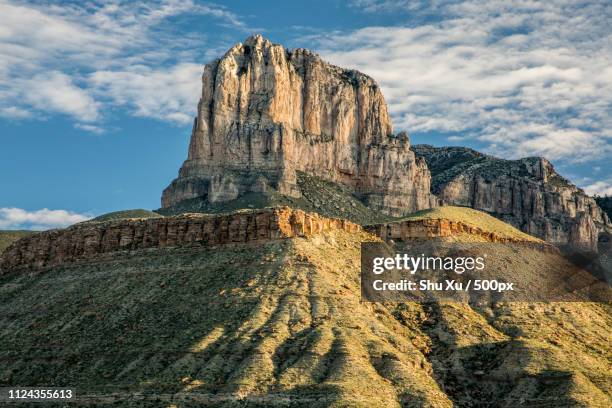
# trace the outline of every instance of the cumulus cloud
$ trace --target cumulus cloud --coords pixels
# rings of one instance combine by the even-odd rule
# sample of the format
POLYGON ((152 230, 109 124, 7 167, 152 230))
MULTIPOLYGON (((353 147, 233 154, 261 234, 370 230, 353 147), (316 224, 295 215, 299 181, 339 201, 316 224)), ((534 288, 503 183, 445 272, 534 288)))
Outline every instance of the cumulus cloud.
POLYGON ((64 210, 50 210, 46 208, 34 211, 29 211, 18 208, 0 208, 0 229, 27 229, 40 230, 65 227, 80 222, 85 221, 91 218, 90 216, 64 210))
MULTIPOLYGON (((316 50, 332 63, 357 69, 373 76, 383 89, 396 130, 443 133, 451 140, 476 141, 489 152, 511 158, 533 154, 577 162, 610 156, 612 117, 612 33, 608 27, 612 10, 605 2, 557 0, 551 2, 511 1, 457 1, 352 0, 353 7, 368 13, 386 13, 405 17, 406 25, 367 27, 348 32, 312 33, 296 41, 316 50)), ((176 0, 125 3, 117 1, 87 5, 0 1, 0 117, 16 120, 36 117, 38 112, 61 113, 75 118, 82 130, 101 133, 106 108, 121 104, 133 115, 185 124, 191 121, 199 91, 200 62, 224 51, 213 42, 203 57, 193 53, 207 40, 162 29, 164 20, 187 13, 208 16, 213 22, 243 30, 250 30, 241 18, 220 5, 176 0)))
POLYGON ((591 184, 584 186, 583 188, 586 193, 593 196, 593 195, 608 196, 612 196, 612 178, 607 180, 597 181, 591 184))
POLYGON ((132 108, 132 112, 137 116, 160 118, 164 120, 185 123, 190 123, 194 119, 190 114, 193 110, 201 90, 198 85, 202 74, 202 65, 190 63, 183 63, 167 68, 152 69, 146 66, 135 66, 122 71, 98 71, 91 75, 90 81, 96 92, 105 97, 113 100, 115 104, 126 105, 132 108))
POLYGON ((434 8, 421 2, 357 0, 352 4, 368 13, 405 13, 411 25, 387 27, 368 27, 350 32, 311 35, 302 39, 314 45, 325 58, 338 65, 355 68, 374 77, 381 85, 397 130, 404 129, 414 132, 441 132, 453 138, 471 139, 485 144, 489 152, 511 157, 545 154, 548 158, 581 161, 610 155, 612 118, 612 33, 609 28, 612 9, 603 2, 575 2, 560 0, 551 2, 495 1, 438 2, 434 8))
MULTIPOLYGON (((219 5, 191 1, 175 0, 143 1, 130 2, 122 1, 82 3, 56 3, 0 0, 0 116, 15 120, 36 117, 36 113, 64 114, 95 131, 92 122, 99 122, 104 119, 105 106, 119 102, 130 106, 135 114, 165 120, 184 122, 187 115, 194 110, 196 98, 188 109, 184 104, 186 92, 182 79, 193 79, 193 65, 185 62, 199 60, 203 57, 193 52, 195 41, 201 46, 203 39, 179 35, 164 23, 170 18, 187 14, 207 17, 216 24, 245 31, 250 29, 240 17, 219 5), (135 93, 138 87, 146 91, 158 86, 157 97, 164 96, 155 106, 149 106, 135 93), (137 82, 126 88, 124 80, 129 77, 137 82), (166 82, 155 84, 160 78, 166 82)), ((197 91, 199 80, 190 84, 197 91)))
POLYGON ((79 120, 88 122, 98 119, 99 115, 99 103, 95 101, 88 91, 75 84, 69 76, 61 72, 55 71, 41 73, 36 75, 30 79, 16 81, 21 99, 28 102, 30 106, 40 110, 48 110, 65 114, 70 115, 79 120))

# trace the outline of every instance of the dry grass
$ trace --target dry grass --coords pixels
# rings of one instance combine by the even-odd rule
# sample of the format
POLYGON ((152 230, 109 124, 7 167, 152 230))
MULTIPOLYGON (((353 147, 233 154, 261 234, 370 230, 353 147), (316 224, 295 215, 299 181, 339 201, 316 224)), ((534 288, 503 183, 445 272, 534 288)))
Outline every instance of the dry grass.
POLYGON ((541 242, 541 240, 523 232, 512 226, 484 212, 467 207, 449 206, 445 206, 436 208, 419 211, 401 219, 403 220, 436 219, 447 219, 452 221, 461 222, 481 228, 485 231, 494 232, 500 235, 523 240, 541 242))
POLYGON ((0 230, 0 254, 9 246, 14 242, 24 237, 35 233, 35 231, 17 230, 0 230))
MULTIPOLYGON (((166 249, 111 255, 93 262, 56 268, 37 275, 9 274, 0 278, 0 385, 72 385, 91 403, 114 402, 115 406, 220 406, 387 407, 516 406, 609 406, 612 385, 609 336, 612 325, 609 305, 584 303, 528 304, 524 303, 472 306, 465 304, 376 304, 361 302, 359 268, 360 242, 374 239, 365 233, 351 234, 341 231, 290 240, 213 248, 166 249), (141 392, 141 401, 132 395, 141 392)), ((537 264, 537 252, 515 257, 511 266, 525 271, 537 264)))
POLYGON ((143 218, 155 218, 162 217, 162 215, 148 210, 142 209, 134 209, 132 210, 127 210, 117 211, 101 215, 90 220, 85 222, 103 222, 107 221, 124 219, 143 218))

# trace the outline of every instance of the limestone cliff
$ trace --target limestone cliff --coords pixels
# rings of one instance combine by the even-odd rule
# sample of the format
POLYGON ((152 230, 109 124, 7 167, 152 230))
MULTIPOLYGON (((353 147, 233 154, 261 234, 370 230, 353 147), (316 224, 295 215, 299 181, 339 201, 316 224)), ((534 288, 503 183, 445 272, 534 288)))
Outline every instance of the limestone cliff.
POLYGON ((593 198, 589 196, 558 174, 550 162, 543 158, 534 157, 517 160, 505 160, 483 154, 471 149, 460 147, 448 147, 438 148, 427 145, 415 145, 413 148, 418 157, 424 158, 432 174, 432 191, 445 203, 470 207, 488 212, 526 232, 553 243, 580 246, 592 250, 596 249, 599 234, 607 232, 611 226, 608 216, 602 211, 593 198))
POLYGON ((382 93, 373 79, 356 71, 344 69, 326 63, 317 55, 305 49, 288 50, 259 36, 253 36, 231 48, 223 57, 208 64, 204 67, 202 93, 192 133, 188 156, 175 180, 162 193, 162 207, 168 207, 198 196, 212 203, 233 200, 245 193, 274 190, 294 198, 301 194, 296 181, 296 171, 301 171, 348 187, 371 208, 392 215, 401 215, 431 206, 436 202, 430 193, 430 175, 425 162, 416 159, 406 134, 393 135, 392 127, 382 93))
POLYGON ((0 258, 0 276, 4 273, 16 269, 39 270, 77 261, 88 261, 101 255, 124 251, 131 251, 155 248, 191 246, 196 247, 208 247, 229 244, 252 242, 259 242, 296 237, 304 237, 330 230, 342 230, 354 233, 361 231, 361 227, 346 220, 323 217, 316 213, 310 213, 285 207, 254 210, 247 210, 221 215, 187 214, 171 217, 159 217, 114 219, 98 222, 81 223, 65 229, 50 230, 30 235, 10 245, 0 258))

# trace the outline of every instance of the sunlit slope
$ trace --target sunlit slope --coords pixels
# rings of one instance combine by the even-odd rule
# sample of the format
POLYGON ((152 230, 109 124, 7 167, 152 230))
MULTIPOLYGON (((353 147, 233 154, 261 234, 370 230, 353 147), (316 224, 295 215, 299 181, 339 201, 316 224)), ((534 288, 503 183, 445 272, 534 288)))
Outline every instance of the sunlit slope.
POLYGON ((161 217, 162 215, 148 210, 142 209, 134 209, 132 210, 125 210, 112 212, 101 215, 92 219, 86 222, 103 222, 107 221, 123 219, 144 218, 154 218, 161 217))
POLYGON ((327 406, 336 402, 367 406, 398 406, 398 399, 430 401, 449 406, 450 402, 431 376, 426 359, 409 341, 406 329, 382 308, 359 303, 358 249, 365 235, 337 233, 306 240, 279 241, 258 246, 244 245, 206 250, 169 250, 143 253, 139 256, 110 257, 106 261, 58 268, 33 277, 11 275, 2 277, 0 315, 0 376, 2 384, 58 385, 71 384, 100 402, 103 395, 141 391, 168 401, 174 393, 185 392, 195 405, 206 402, 216 406, 244 398, 255 406, 283 405, 288 395, 299 406, 327 406))
POLYGON ((511 225, 500 220, 484 212, 467 207, 449 206, 443 206, 435 208, 419 211, 401 219, 402 220, 439 219, 446 219, 451 221, 460 222, 481 228, 484 231, 493 232, 499 235, 522 240, 542 242, 541 240, 519 230, 511 225))
POLYGON ((35 233, 35 231, 19 230, 0 230, 0 254, 9 246, 14 242, 21 238, 35 233))
MULTIPOLYGON (((534 304, 518 303, 489 307, 460 304, 373 304, 360 302, 359 275, 359 242, 373 238, 366 234, 337 231, 313 237, 206 249, 178 249, 150 250, 130 255, 113 254, 86 263, 56 268, 34 276, 10 274, 0 277, 0 385, 72 385, 91 403, 114 403, 118 406, 225 406, 381 407, 520 406, 609 406, 612 380, 608 336, 612 327, 609 305, 578 303, 534 304)), ((535 255, 534 249, 532 255, 515 257, 515 266, 528 269, 535 255)))

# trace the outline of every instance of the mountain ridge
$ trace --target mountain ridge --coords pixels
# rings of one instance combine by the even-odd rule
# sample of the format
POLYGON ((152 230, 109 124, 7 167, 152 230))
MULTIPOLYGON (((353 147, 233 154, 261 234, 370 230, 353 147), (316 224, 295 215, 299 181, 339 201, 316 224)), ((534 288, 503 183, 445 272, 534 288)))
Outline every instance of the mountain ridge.
POLYGON ((374 79, 357 71, 344 69, 325 62, 314 52, 301 48, 289 50, 256 34, 230 48, 224 55, 205 66, 202 81, 202 93, 192 131, 187 157, 176 179, 163 191, 161 213, 171 214, 192 209, 205 212, 227 203, 232 209, 251 196, 255 201, 292 205, 363 223, 376 218, 376 213, 391 217, 402 217, 416 211, 435 207, 443 203, 470 207, 488 212, 530 234, 559 245, 569 245, 596 252, 600 235, 612 231, 610 220, 593 199, 558 174, 548 160, 539 157, 505 160, 466 148, 456 147, 437 148, 425 145, 412 146, 407 132, 394 133, 384 97, 374 79), (336 185, 347 193, 329 196, 340 198, 337 210, 318 203, 317 195, 304 191, 304 176, 336 185))
POLYGON ((601 234, 609 234, 612 229, 612 225, 607 215, 598 205, 594 198, 588 196, 580 189, 556 172, 552 164, 543 157, 531 157, 514 160, 502 159, 481 153, 469 148, 459 147, 436 147, 429 145, 413 145, 414 153, 426 161, 432 174, 432 192, 447 204, 467 206, 487 212, 515 226, 525 232, 559 245, 568 244, 591 251, 596 251, 601 234))
MULTIPOLYGON (((39 274, 16 269, 0 275, 0 383, 4 386, 25 383, 35 386, 70 384, 78 389, 78 403, 93 405, 136 406, 171 405, 190 406, 391 407, 512 406, 518 405, 607 407, 610 401, 610 374, 608 333, 612 324, 609 305, 577 302, 479 304, 451 303, 422 303, 380 304, 361 301, 359 286, 359 255, 362 242, 380 240, 362 231, 331 229, 308 236, 208 247, 196 246, 168 247, 118 252, 86 262, 58 264, 39 274)), ((524 247, 519 253, 500 245, 499 262, 509 263, 525 273, 554 265, 570 265, 557 254, 524 247)), ((95 225, 112 225, 131 221, 119 220, 95 225)))
POLYGON ((135 251, 161 249, 168 247, 187 247, 202 248, 251 242, 256 244, 298 237, 307 237, 327 231, 340 230, 351 232, 366 231, 383 239, 397 239, 406 240, 445 237, 465 233, 493 243, 518 243, 530 248, 550 251, 553 247, 477 210, 458 207, 444 207, 434 210, 425 210, 408 217, 363 227, 344 219, 324 217, 317 213, 284 207, 272 207, 263 209, 243 210, 221 214, 210 214, 188 213, 180 215, 163 217, 151 217, 147 214, 142 218, 108 218, 101 221, 80 223, 68 228, 39 232, 17 240, 7 247, 0 257, 0 275, 16 271, 41 271, 66 264, 86 262, 117 253, 129 253, 135 251), (396 231, 402 231, 398 236, 396 231))

